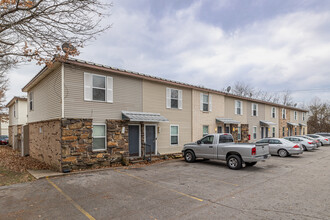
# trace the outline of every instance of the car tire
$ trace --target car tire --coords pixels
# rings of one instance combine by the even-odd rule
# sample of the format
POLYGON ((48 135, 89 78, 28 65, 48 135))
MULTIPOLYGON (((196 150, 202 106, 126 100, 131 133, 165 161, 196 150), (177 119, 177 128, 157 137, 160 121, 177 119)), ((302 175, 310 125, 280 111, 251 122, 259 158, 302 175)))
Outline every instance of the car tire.
POLYGON ((303 151, 308 151, 305 145, 302 145, 303 149, 303 151))
POLYGON ((227 161, 227 165, 230 169, 237 170, 242 168, 242 160, 240 156, 236 155, 230 155, 229 157, 228 155, 227 161))
POLYGON ((257 164, 257 162, 246 162, 246 166, 253 166, 257 164))
POLYGON ((191 163, 195 161, 196 159, 194 152, 190 150, 186 150, 188 151, 185 151, 184 156, 185 161, 189 163, 191 163))
POLYGON ((281 157, 287 157, 289 155, 287 151, 285 149, 281 149, 278 151, 278 155, 281 157))

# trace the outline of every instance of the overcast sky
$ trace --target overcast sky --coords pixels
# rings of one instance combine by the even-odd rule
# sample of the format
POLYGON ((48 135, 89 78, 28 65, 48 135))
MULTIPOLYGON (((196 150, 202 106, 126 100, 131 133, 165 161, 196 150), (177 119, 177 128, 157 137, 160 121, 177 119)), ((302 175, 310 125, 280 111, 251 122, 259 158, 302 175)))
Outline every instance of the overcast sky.
MULTIPOLYGON (((296 102, 307 104, 315 95, 325 101, 330 100, 330 1, 314 0, 278 0, 274 1, 260 0, 203 0, 198 1, 186 0, 175 1, 171 0, 114 0, 110 18, 105 22, 113 24, 111 29, 87 45, 81 52, 80 59, 170 79, 220 90, 239 81, 251 84, 253 87, 275 92, 287 90, 291 90, 296 102)), ((42 67, 29 64, 9 72, 10 88, 7 94, 7 102, 15 95, 23 95, 21 89, 42 67)))

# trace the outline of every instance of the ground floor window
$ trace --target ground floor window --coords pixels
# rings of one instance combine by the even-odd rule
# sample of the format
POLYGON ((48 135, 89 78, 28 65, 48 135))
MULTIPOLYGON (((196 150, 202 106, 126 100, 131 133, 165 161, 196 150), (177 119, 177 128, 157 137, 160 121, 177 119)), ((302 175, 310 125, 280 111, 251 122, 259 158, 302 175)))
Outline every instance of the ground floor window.
POLYGON ((238 127, 238 141, 242 140, 241 139, 241 127, 238 127))
POLYGON ((203 128, 203 136, 205 136, 209 134, 209 126, 208 125, 204 125, 203 128))
POLYGON ((231 133, 230 130, 230 126, 226 126, 226 133, 231 133))
POLYGON ((303 128, 303 135, 305 135, 305 128, 303 128))
POLYGON ((295 131, 295 135, 297 135, 297 128, 294 128, 295 131))
POLYGON ((272 130, 272 137, 275 137, 275 127, 273 127, 272 130))
POLYGON ((285 127, 283 127, 282 130, 282 137, 286 136, 285 135, 285 127))
POLYGON ((170 131, 171 145, 176 145, 178 144, 179 132, 179 126, 177 125, 171 125, 170 127, 170 131))
POLYGON ((92 149, 95 150, 105 150, 106 148, 106 125, 104 124, 94 124, 93 127, 93 138, 92 149))
POLYGON ((253 139, 257 139, 257 127, 253 127, 253 139))

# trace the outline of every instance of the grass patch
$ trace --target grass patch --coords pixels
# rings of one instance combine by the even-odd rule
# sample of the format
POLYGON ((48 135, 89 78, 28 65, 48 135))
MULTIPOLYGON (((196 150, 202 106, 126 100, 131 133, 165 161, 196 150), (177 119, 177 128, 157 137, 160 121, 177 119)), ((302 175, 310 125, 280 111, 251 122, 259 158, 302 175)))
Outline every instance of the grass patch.
POLYGON ((26 182, 33 181, 35 178, 32 176, 26 171, 21 172, 13 171, 10 170, 0 166, 0 186, 10 185, 13 184, 26 182))

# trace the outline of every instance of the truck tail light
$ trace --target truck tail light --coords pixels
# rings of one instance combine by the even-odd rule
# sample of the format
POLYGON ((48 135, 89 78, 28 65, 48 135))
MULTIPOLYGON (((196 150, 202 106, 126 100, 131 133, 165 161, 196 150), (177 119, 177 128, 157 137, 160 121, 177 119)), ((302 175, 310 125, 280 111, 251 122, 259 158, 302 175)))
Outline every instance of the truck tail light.
POLYGON ((325 139, 325 141, 328 141, 328 139, 325 139))
POLYGON ((297 145, 296 145, 292 148, 301 148, 297 145))
POLYGON ((256 147, 253 147, 251 151, 251 155, 256 155, 256 147))
POLYGON ((308 142, 308 144, 312 144, 312 142, 308 142))

